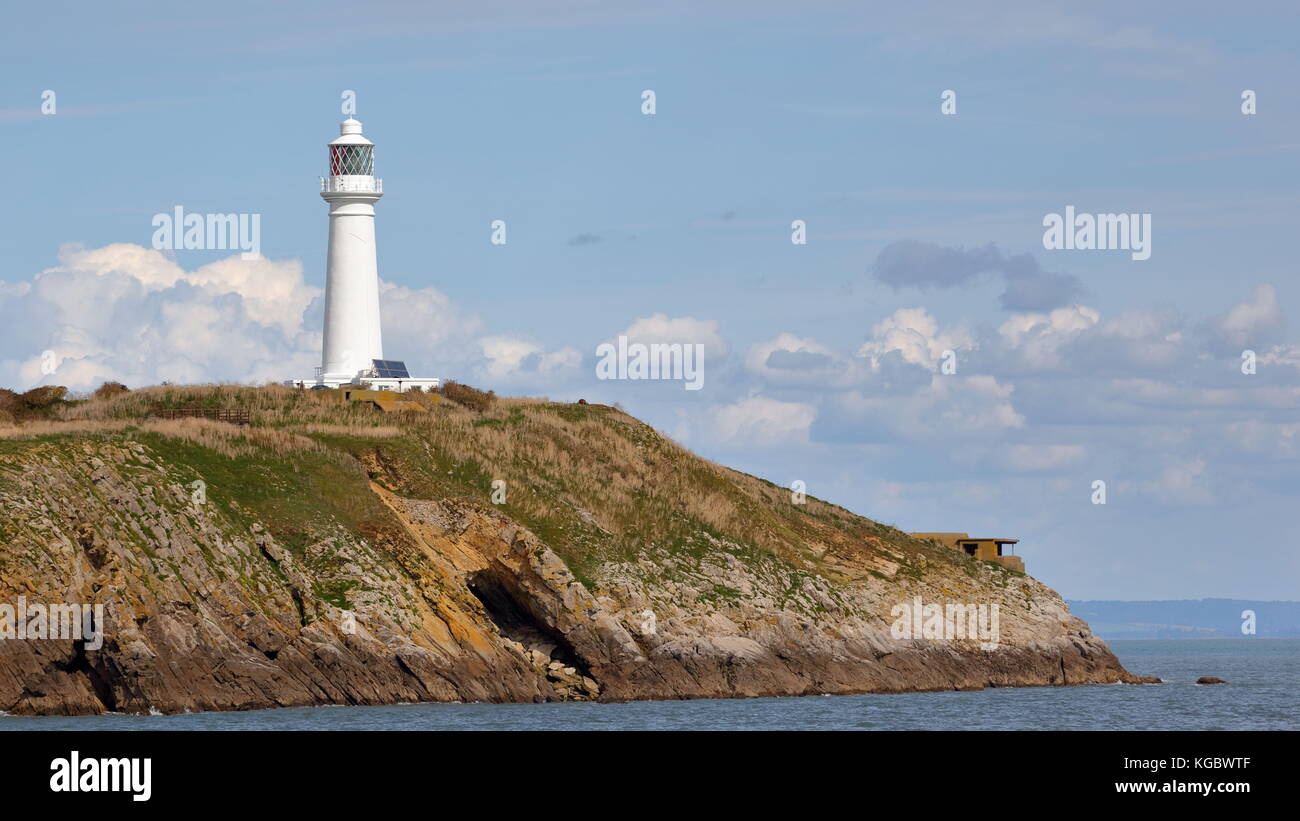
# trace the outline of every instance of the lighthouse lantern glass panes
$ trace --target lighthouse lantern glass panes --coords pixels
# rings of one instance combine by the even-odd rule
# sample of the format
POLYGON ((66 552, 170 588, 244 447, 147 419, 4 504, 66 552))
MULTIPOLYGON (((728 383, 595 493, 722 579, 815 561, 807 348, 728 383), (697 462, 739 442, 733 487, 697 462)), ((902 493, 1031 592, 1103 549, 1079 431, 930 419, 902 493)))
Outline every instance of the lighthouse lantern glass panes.
POLYGON ((330 147, 330 172, 332 176, 350 175, 373 176, 374 162, 373 155, 374 147, 365 145, 335 145, 330 147))

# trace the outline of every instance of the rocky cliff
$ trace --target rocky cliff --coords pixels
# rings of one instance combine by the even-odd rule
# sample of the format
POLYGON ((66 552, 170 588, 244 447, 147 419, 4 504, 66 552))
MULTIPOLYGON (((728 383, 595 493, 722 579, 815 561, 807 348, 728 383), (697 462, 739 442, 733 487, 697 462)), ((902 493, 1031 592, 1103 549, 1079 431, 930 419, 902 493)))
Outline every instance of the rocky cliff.
POLYGON ((617 409, 510 399, 476 409, 428 397, 427 412, 389 416, 330 397, 272 388, 160 388, 67 406, 54 420, 0 428, 0 602, 93 603, 105 606, 104 641, 0 638, 0 710, 21 714, 225 710, 297 705, 451 701, 613 700, 904 691, 1136 681, 1056 594, 1028 576, 930 544, 810 497, 797 505, 789 491, 699 459, 617 409), (894 638, 894 606, 917 601, 999 606, 997 647, 973 638, 894 638), (149 418, 159 407, 248 407, 253 425, 149 418))

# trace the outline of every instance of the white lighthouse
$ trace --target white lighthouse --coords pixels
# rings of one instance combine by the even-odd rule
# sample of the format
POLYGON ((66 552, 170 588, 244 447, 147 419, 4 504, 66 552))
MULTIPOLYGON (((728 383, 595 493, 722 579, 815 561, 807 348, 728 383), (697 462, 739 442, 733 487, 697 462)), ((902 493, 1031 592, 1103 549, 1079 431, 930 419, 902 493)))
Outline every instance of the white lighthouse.
POLYGON ((329 174, 322 177, 320 195, 330 205, 322 363, 317 373, 316 386, 332 388, 349 385, 385 390, 438 387, 439 379, 411 378, 403 362, 384 359, 379 301, 374 204, 383 196, 382 181, 374 176, 374 144, 362 135, 362 124, 351 116, 340 124, 340 136, 329 143, 329 174))

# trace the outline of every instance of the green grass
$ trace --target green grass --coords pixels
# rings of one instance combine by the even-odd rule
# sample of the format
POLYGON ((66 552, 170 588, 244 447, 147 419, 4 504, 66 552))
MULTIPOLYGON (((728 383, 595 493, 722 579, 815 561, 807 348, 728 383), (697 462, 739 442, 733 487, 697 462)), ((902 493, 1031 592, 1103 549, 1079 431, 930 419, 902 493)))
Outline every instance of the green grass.
POLYGON ((335 520, 352 530, 382 514, 382 504, 373 496, 357 471, 317 453, 305 452, 289 456, 268 452, 263 455, 230 457, 185 440, 154 434, 141 434, 138 440, 159 458, 205 482, 208 503, 218 506, 226 517, 252 524, 253 520, 262 522, 277 539, 288 546, 311 531, 313 523, 335 520))

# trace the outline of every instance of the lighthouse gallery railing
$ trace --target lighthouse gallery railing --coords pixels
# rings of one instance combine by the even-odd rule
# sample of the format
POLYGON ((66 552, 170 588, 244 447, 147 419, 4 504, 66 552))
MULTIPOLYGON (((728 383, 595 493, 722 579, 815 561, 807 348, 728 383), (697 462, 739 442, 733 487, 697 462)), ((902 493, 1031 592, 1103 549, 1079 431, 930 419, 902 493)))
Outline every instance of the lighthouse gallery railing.
POLYGON ((351 175, 321 177, 321 191, 327 193, 382 193, 382 179, 367 176, 351 175))

